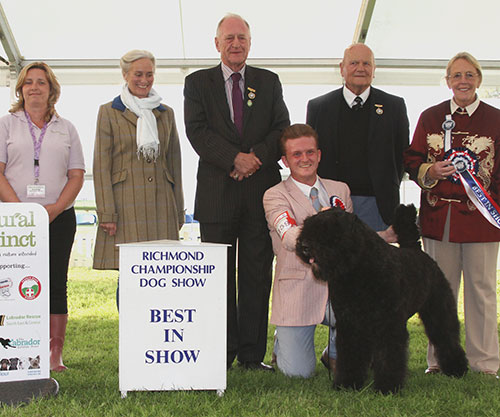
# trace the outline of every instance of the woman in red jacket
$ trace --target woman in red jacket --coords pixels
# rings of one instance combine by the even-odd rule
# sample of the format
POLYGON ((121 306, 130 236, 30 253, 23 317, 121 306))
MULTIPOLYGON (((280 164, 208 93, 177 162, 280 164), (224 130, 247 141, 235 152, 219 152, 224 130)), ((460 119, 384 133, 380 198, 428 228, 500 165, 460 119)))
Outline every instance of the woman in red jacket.
MULTIPOLYGON (((462 51, 449 61, 446 71, 447 86, 453 91, 453 98, 426 110, 421 114, 411 145, 405 152, 405 166, 411 177, 421 188, 420 223, 425 251, 436 260, 447 278, 457 299, 462 273, 464 282, 464 302, 467 358, 473 371, 496 375, 500 364, 498 340, 496 294, 496 276, 498 245, 500 239, 499 196, 500 174, 500 145, 500 110, 480 101, 476 92, 482 81, 481 67, 476 59, 468 53, 462 51)), ((428 367, 426 373, 440 372, 431 344, 427 355, 428 367)))

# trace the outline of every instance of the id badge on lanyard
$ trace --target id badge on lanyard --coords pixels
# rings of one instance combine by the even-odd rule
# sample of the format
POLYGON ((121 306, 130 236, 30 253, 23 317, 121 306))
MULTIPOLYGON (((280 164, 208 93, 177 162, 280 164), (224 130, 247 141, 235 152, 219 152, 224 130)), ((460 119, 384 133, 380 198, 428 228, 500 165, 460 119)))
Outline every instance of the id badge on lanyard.
POLYGON ((24 113, 28 123, 29 130, 33 141, 34 151, 34 184, 27 184, 27 198, 45 198, 46 189, 45 185, 39 183, 40 168, 39 163, 40 153, 41 147, 47 128, 47 122, 45 122, 41 130, 40 136, 37 140, 34 130, 33 124, 29 115, 26 111, 24 113))

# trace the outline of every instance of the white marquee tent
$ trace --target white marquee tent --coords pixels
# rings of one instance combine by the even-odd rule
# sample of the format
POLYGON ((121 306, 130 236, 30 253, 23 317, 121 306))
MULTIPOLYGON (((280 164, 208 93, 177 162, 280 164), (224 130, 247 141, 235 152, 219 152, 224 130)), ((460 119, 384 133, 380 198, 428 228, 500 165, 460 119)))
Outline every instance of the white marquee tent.
POLYGON ((187 73, 219 63, 213 40, 217 23, 226 12, 239 13, 249 21, 252 31, 252 46, 249 63, 277 71, 283 83, 285 100, 289 108, 292 122, 304 122, 307 100, 342 85, 338 66, 346 46, 353 42, 365 42, 374 50, 377 65, 375 85, 405 98, 412 130, 423 109, 450 96, 443 77, 447 60, 457 52, 467 50, 480 60, 485 72, 480 96, 491 104, 500 107, 500 61, 496 44, 500 3, 496 0, 421 0, 417 2, 404 0, 254 0, 249 2, 220 0, 151 0, 144 2, 125 0, 44 0, 2 0, 0 4, 1 55, 5 62, 0 64, 0 100, 4 115, 9 108, 18 71, 25 63, 42 59, 54 69, 62 86, 62 95, 57 107, 59 113, 73 122, 79 131, 85 152, 87 166, 86 185, 79 198, 92 200, 92 152, 98 106, 118 95, 122 81, 118 60, 127 51, 135 48, 151 50, 158 60, 155 88, 167 103, 174 108, 183 151, 184 188, 188 212, 192 211, 194 194, 197 158, 184 134, 183 113, 183 81, 187 73))

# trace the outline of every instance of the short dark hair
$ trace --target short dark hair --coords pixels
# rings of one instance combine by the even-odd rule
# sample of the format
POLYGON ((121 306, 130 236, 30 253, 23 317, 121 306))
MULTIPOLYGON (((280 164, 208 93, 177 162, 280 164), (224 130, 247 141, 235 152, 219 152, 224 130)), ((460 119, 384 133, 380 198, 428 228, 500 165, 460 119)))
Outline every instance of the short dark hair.
POLYGON ((296 139, 302 137, 311 137, 315 139, 316 146, 319 148, 318 134, 310 125, 297 123, 289 126, 283 130, 280 140, 280 146, 282 155, 286 155, 286 142, 291 139, 296 139))

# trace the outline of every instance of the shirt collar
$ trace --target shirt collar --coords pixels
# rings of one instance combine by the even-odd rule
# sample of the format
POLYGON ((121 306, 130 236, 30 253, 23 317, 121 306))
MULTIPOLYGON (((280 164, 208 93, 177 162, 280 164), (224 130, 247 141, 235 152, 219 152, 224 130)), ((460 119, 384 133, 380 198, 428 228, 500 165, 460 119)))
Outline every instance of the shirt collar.
MULTIPOLYGON (((10 113, 24 122, 28 123, 28 121, 24 113, 24 110, 19 110, 18 112, 12 113, 10 113)), ((49 124, 48 125, 59 121, 59 116, 56 114, 54 114, 51 118, 47 124, 49 124)))
POLYGON ((312 186, 302 183, 296 180, 290 175, 291 178, 295 184, 304 195, 308 198, 309 198, 311 188, 316 187, 319 191, 319 180, 317 176, 316 181, 312 186))
MULTIPOLYGON (((473 115, 473 114, 477 109, 480 103, 480 100, 476 93, 476 98, 474 102, 469 105, 465 107, 465 111, 467 112, 469 117, 473 115)), ((452 114, 454 114, 460 107, 455 101, 453 97, 450 102, 451 115, 452 114)))
MULTIPOLYGON (((349 107, 351 107, 355 104, 354 100, 358 95, 355 94, 344 85, 343 90, 343 95, 345 100, 349 107)), ((362 103, 364 105, 368 98, 370 93, 371 88, 370 86, 358 96, 362 98, 363 102, 362 103)))
MULTIPOLYGON (((222 62, 221 63, 221 67, 225 83, 226 82, 229 81, 228 80, 234 72, 234 71, 222 62)), ((244 76, 246 67, 246 63, 239 72, 241 74, 241 78, 244 82, 245 77, 244 76)))

